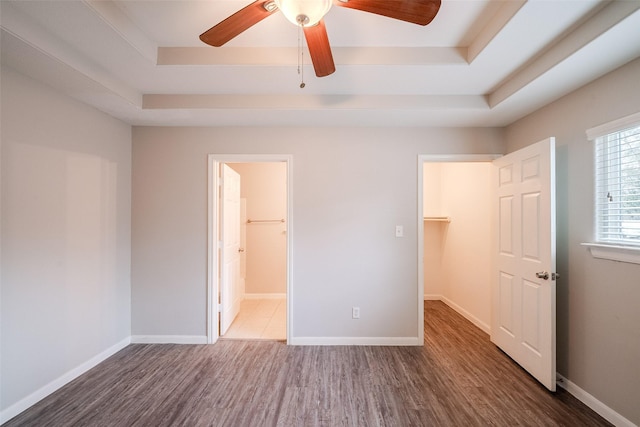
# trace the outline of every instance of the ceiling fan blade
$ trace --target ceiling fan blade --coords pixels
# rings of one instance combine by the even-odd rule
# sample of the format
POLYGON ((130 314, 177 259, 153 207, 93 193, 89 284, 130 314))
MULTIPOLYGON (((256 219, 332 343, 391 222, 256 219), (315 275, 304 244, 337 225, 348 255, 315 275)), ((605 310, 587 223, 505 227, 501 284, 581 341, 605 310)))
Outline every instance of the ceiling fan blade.
POLYGON ((421 25, 427 25, 432 21, 438 12, 441 4, 441 0, 346 0, 338 0, 333 3, 337 6, 360 10, 396 19, 421 25))
POLYGON ((335 67, 325 25, 322 19, 318 24, 310 27, 304 27, 304 32, 310 54, 314 68, 317 77, 322 77, 327 76, 335 72, 335 67))
POLYGON ((273 8, 269 7, 272 3, 275 7, 273 0, 257 0, 222 21, 200 35, 201 41, 212 46, 219 47, 223 45, 238 35, 267 17, 279 9, 276 7, 273 8))

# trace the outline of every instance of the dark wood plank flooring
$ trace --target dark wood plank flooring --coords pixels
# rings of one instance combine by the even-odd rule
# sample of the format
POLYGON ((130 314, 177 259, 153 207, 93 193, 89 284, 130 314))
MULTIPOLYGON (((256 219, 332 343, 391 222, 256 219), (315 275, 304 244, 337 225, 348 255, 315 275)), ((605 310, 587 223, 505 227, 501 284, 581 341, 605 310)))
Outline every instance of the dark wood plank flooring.
POLYGON ((280 342, 256 341, 221 341, 214 345, 131 345, 8 422, 6 426, 404 426, 605 426, 610 424, 562 389, 551 394, 491 343, 488 336, 441 302, 425 302, 425 347, 315 346, 287 346, 280 342))

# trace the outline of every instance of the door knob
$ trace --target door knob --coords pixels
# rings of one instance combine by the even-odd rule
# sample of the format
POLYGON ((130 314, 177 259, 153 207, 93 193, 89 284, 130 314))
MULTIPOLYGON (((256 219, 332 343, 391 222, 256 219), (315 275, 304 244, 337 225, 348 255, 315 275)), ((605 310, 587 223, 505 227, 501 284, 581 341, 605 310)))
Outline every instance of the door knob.
POLYGON ((238 251, 240 253, 245 252, 245 249, 243 248, 239 248, 238 251))
POLYGON ((549 277, 549 273, 545 271, 541 271, 543 272, 537 272, 536 275, 537 278, 540 278, 544 280, 548 280, 549 277))

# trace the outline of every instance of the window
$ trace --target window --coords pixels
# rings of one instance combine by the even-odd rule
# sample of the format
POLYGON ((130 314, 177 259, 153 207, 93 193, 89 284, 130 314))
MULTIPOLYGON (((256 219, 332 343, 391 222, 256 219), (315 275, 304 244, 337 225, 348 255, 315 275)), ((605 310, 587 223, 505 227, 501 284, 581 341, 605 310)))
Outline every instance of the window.
POLYGON ((640 113, 587 130, 588 139, 595 142, 595 243, 586 243, 594 257, 640 264, 640 113))
POLYGON ((640 125, 627 128, 606 134, 596 139, 596 241, 606 243, 640 246, 640 125))

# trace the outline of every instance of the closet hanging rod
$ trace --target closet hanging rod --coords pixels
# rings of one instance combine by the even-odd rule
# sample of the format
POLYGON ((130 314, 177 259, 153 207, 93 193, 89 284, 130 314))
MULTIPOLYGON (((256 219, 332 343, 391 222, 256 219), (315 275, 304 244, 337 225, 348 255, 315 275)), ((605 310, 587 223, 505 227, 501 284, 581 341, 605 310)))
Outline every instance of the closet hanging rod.
POLYGON ((255 223, 284 223, 285 221, 285 219, 272 219, 260 220, 256 220, 248 219, 247 222, 248 224, 255 223))
POLYGON ((427 216, 423 218, 425 222, 426 221, 443 222, 451 222, 451 217, 445 216, 427 216))

